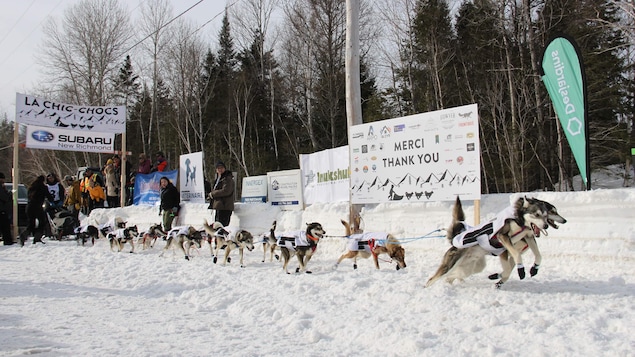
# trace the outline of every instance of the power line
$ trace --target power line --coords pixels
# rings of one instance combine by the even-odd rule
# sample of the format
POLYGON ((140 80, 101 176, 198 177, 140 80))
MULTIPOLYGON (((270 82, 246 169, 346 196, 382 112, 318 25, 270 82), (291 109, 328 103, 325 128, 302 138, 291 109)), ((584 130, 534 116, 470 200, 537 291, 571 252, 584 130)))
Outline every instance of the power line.
POLYGON ((28 6, 20 16, 9 30, 5 36, 0 40, 0 45, 4 41, 18 24, 31 7, 34 3, 37 0, 32 0, 31 4, 28 6))
POLYGON ((178 15, 170 20, 159 28, 142 39, 133 45, 125 51, 123 53, 127 53, 135 47, 140 44, 147 39, 154 35, 161 30, 166 27, 174 21, 204 1, 205 0, 199 0, 198 2, 194 4, 184 11, 182 12, 178 15))

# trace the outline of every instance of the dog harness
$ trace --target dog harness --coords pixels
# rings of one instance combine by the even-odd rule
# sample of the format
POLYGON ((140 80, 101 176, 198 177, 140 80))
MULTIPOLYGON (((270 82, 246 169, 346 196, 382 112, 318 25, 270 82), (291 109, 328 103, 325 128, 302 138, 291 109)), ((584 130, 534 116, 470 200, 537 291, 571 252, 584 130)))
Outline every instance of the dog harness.
POLYGON ((277 245, 285 247, 291 251, 295 251, 297 247, 301 246, 302 247, 311 246, 315 251, 316 243, 317 239, 309 236, 306 231, 299 230, 297 231, 285 232, 280 234, 276 234, 277 245), (311 242, 308 242, 310 238, 311 242))
POLYGON ((354 234, 350 235, 347 244, 347 249, 350 251, 361 251, 372 252, 375 247, 381 246, 385 246, 387 241, 388 233, 382 232, 369 232, 365 233, 354 234))
POLYGON ((176 226, 178 227, 173 227, 168 233, 168 238, 173 237, 171 238, 175 238, 179 236, 180 235, 189 235, 189 230, 190 226, 176 226))
POLYGON ((90 226, 91 225, 86 225, 84 226, 80 226, 75 228, 74 231, 75 234, 88 233, 88 229, 90 226))
POLYGON ((514 207, 511 206, 498 213, 494 220, 485 223, 478 226, 471 226, 464 222, 460 222, 463 226, 465 230, 453 238, 452 243, 454 247, 461 249, 472 247, 478 244, 484 249, 494 255, 499 255, 505 251, 495 235, 503 228, 507 220, 516 220, 514 207))
POLYGON ((125 239, 129 238, 126 234, 128 229, 124 228, 119 228, 121 229, 116 229, 115 231, 108 233, 108 238, 113 239, 125 239))

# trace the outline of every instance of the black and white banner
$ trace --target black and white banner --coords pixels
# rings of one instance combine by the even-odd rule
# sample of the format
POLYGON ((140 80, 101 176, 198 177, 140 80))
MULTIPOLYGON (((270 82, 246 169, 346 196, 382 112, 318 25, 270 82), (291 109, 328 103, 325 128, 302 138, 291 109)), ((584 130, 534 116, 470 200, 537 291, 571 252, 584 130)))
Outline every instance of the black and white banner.
POLYGON ((34 125, 45 127, 85 132, 90 132, 125 133, 126 129, 126 106, 86 106, 67 104, 23 94, 16 92, 16 121, 21 124, 34 125))
POLYGON ((26 125, 26 147, 33 149, 44 149, 70 151, 77 151, 101 153, 112 153, 114 150, 115 133, 93 132, 82 132, 56 128, 26 125))
POLYGON ((377 203, 396 201, 441 201, 454 200, 457 195, 466 200, 480 199, 481 192, 478 108, 476 104, 353 126, 350 131, 349 144, 351 155, 351 200, 354 204, 377 203))

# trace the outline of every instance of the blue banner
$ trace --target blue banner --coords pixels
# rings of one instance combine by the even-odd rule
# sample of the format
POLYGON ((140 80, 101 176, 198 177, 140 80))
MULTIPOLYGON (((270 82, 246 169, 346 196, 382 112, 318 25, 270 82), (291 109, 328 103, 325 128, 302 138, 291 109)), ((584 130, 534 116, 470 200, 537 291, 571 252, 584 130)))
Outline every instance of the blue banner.
POLYGON ((155 172, 148 174, 136 174, 133 195, 133 205, 156 205, 160 200, 160 178, 166 176, 176 187, 176 182, 178 175, 178 170, 172 170, 174 171, 160 172, 155 172))

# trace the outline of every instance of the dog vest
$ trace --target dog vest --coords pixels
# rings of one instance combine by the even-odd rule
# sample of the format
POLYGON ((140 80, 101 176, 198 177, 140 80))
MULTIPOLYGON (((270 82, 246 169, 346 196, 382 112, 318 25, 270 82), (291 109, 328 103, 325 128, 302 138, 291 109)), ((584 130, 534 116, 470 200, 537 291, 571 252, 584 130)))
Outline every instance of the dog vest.
POLYGON ((119 228, 121 229, 117 229, 112 232, 108 233, 108 238, 111 239, 125 239, 130 238, 126 236, 126 228, 119 228))
POLYGON ((240 229, 236 227, 221 227, 216 231, 215 235, 218 236, 225 238, 225 240, 230 240, 236 242, 236 236, 240 229))
POLYGON ((487 251, 495 255, 499 255, 506 250, 504 247, 492 245, 499 241, 495 238, 496 234, 502 229, 508 219, 516 219, 514 207, 511 206, 498 213, 495 219, 475 227, 471 226, 464 222, 460 222, 464 227, 464 231, 454 237, 452 241, 453 246, 460 249, 468 248, 477 245, 477 244, 487 251))
POLYGON ((86 233, 88 233, 88 227, 91 225, 86 225, 84 226, 80 226, 75 228, 74 231, 75 234, 86 233))
POLYGON ((306 231, 299 230, 297 231, 285 232, 280 234, 276 234, 277 244, 278 246, 285 247, 291 251, 295 251, 295 246, 308 246, 312 245, 308 241, 306 235, 306 231))
POLYGON ((175 238, 179 236, 180 235, 189 235, 189 226, 176 226, 178 227, 174 227, 169 231, 168 236, 168 238, 173 237, 171 238, 175 238))
POLYGON ((382 232, 369 232, 365 233, 354 234, 350 235, 347 244, 347 249, 350 251, 363 251, 370 252, 374 247, 381 246, 385 246, 388 237, 388 233, 382 232))

